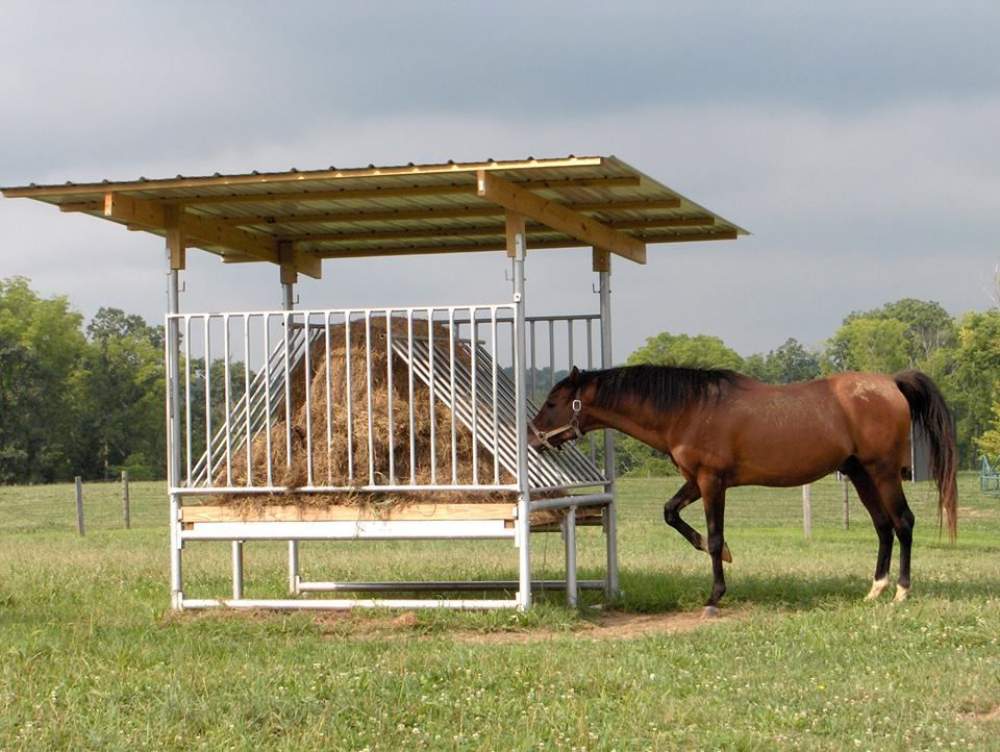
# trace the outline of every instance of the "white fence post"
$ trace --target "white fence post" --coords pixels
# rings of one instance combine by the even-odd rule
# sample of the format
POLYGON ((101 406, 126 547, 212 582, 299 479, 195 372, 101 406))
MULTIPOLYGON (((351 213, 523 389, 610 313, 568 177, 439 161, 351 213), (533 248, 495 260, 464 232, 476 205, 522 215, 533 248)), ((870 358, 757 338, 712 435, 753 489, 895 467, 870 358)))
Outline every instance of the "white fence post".
POLYGON ((82 536, 85 534, 84 520, 83 499, 82 480, 81 476, 75 476, 75 492, 76 504, 77 526, 79 535, 82 536))
POLYGON ((812 516, 811 493, 811 484, 802 485, 803 530, 805 539, 811 539, 812 529, 812 516))

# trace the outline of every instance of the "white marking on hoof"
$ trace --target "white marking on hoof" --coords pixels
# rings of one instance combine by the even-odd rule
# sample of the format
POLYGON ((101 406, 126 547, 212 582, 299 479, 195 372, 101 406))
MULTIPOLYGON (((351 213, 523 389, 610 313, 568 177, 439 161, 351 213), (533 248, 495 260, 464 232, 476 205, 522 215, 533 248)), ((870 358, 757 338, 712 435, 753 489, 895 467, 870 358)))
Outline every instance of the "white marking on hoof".
POLYGON ((718 618, 720 613, 718 608, 714 606, 706 606, 703 611, 702 618, 709 619, 718 618))
POLYGON ((728 563, 732 563, 733 559, 730 551, 728 545, 724 543, 721 555, 722 560, 728 563))
POLYGON ((895 595, 893 599, 893 603, 898 603, 902 602, 906 600, 908 596, 909 588, 901 586, 897 584, 897 587, 895 595))
POLYGON ((879 597, 889 584, 888 577, 877 580, 874 580, 868 594, 866 595, 864 600, 869 601, 876 599, 879 597))

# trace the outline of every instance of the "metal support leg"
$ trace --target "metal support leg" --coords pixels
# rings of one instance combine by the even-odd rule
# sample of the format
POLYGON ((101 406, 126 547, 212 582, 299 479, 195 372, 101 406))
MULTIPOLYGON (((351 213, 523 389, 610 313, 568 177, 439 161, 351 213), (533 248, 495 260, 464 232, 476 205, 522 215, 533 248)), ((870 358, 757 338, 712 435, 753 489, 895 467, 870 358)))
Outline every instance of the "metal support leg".
MULTIPOLYGON (((619 595, 619 578, 617 544, 617 504, 614 498, 604 509, 604 531, 606 536, 607 554, 606 585, 606 598, 613 599, 619 595)), ((601 321, 601 360, 603 369, 613 367, 612 353, 610 287, 610 271, 601 271, 599 275, 599 290, 601 321)), ((615 495, 615 455, 613 430, 604 430, 604 466, 606 479, 605 492, 615 495)))
POLYGON ((519 547, 519 581, 518 606, 522 611, 531 607, 530 535, 530 484, 528 464, 527 427, 527 388, 526 333, 524 287, 525 238, 523 220, 515 223, 508 214, 507 222, 516 230, 513 234, 514 247, 513 270, 513 300, 515 304, 515 359, 516 417, 519 495, 518 500, 517 538, 519 547))
POLYGON ((566 578, 566 605, 570 608, 576 608, 578 603, 577 565, 576 556, 576 506, 568 507, 562 522, 563 534, 565 546, 566 578))
MULTIPOLYGON (((168 487, 175 488, 179 485, 181 461, 180 390, 179 361, 180 355, 179 327, 177 319, 168 318, 166 352, 167 367, 168 473, 168 487)), ((181 610, 183 599, 182 562, 182 544, 180 527, 181 497, 172 492, 169 497, 171 607, 176 610, 181 610)), ((178 271, 171 266, 171 254, 168 246, 167 253, 168 271, 167 302, 168 314, 179 313, 179 288, 178 271)))
POLYGON ((289 593, 296 596, 299 592, 299 558, 298 541, 291 539, 288 543, 289 581, 289 593))
POLYGON ((235 539, 232 543, 232 587, 234 599, 242 599, 244 579, 243 570, 243 541, 235 539))

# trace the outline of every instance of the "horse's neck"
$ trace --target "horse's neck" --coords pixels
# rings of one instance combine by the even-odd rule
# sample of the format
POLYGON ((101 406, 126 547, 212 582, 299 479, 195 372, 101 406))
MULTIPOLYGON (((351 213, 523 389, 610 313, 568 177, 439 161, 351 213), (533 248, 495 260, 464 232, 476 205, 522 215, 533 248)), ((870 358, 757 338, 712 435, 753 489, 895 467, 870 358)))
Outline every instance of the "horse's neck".
POLYGON ((613 408, 606 408, 591 406, 589 412, 597 424, 594 428, 612 428, 635 438, 664 452, 668 451, 668 428, 676 419, 677 411, 664 412, 653 409, 643 401, 630 399, 613 408))

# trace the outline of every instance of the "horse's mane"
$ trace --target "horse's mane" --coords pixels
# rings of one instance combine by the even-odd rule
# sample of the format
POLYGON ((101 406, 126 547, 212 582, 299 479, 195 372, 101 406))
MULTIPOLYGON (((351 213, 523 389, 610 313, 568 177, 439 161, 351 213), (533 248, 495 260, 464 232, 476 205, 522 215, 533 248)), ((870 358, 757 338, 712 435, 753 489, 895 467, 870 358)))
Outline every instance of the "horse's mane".
POLYGON ((596 383, 595 406, 614 409, 628 398, 639 399, 653 408, 665 412, 714 397, 718 398, 726 387, 736 384, 743 377, 734 371, 722 369, 706 369, 672 366, 644 365, 633 365, 600 370, 579 372, 575 384, 570 377, 563 379, 558 386, 581 387, 596 383))

